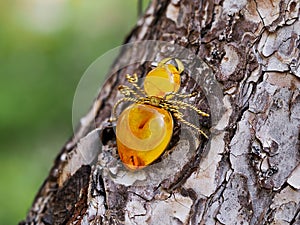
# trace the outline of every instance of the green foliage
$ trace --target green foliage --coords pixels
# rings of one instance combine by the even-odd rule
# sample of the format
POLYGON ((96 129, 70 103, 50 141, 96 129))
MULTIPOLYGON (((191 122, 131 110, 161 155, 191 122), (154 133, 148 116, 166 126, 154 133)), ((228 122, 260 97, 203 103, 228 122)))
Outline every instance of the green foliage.
MULTIPOLYGON (((1 181, 0 190, 0 218, 1 224, 15 224, 20 220, 24 219, 39 188, 48 174, 55 157, 64 143, 72 134, 72 102, 77 84, 85 70, 95 59, 106 51, 121 44, 137 20, 137 0, 100 0, 92 0, 88 1, 78 0, 47 0, 43 1, 35 0, 16 0, 1 2, 0 15, 0 100, 1 107, 0 114, 0 162, 1 168, 0 177, 1 181)), ((144 6, 149 2, 144 1, 144 6)))

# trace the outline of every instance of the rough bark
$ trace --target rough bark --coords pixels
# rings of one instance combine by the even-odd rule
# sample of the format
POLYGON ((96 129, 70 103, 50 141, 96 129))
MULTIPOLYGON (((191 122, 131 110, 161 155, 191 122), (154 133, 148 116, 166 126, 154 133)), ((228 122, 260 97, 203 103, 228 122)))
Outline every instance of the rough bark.
MULTIPOLYGON (((174 43, 187 48, 204 60, 213 72, 208 76, 214 76, 222 87, 224 112, 217 122, 205 124, 214 134, 208 142, 202 139, 195 142, 198 146, 196 151, 190 154, 187 163, 183 153, 188 146, 184 140, 175 140, 170 154, 176 169, 170 170, 167 177, 154 176, 161 171, 150 170, 127 174, 124 170, 108 171, 103 168, 103 160, 107 166, 117 158, 114 133, 106 126, 112 107, 118 97, 117 86, 125 82, 125 74, 136 72, 143 75, 147 67, 134 64, 114 73, 106 83, 92 107, 91 112, 97 111, 95 118, 93 112, 86 116, 74 136, 66 144, 58 156, 50 173, 37 195, 25 221, 20 224, 225 224, 300 224, 300 154, 299 150, 300 110, 300 61, 300 25, 299 16, 300 4, 299 0, 199 1, 178 0, 166 1, 153 0, 148 9, 126 41, 131 42, 145 40, 160 40, 174 43), (103 144, 101 153, 96 152, 96 160, 89 160, 81 155, 89 154, 90 149, 96 149, 94 139, 100 138, 103 144), (96 120, 96 133, 94 126, 96 120)), ((116 60, 112 69, 117 68, 124 60, 130 63, 130 54, 136 54, 125 49, 116 60)), ((142 57, 150 53, 146 50, 138 53, 142 57)), ((204 110, 211 110, 205 102, 204 110)), ((170 156, 162 156, 162 162, 170 156)))

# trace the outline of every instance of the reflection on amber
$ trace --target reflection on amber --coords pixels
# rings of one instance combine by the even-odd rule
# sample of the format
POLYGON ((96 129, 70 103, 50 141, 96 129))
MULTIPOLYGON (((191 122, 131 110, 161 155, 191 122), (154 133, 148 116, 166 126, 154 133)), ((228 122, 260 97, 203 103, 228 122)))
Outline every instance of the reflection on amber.
POLYGON ((133 104, 124 110, 121 114, 118 119, 116 131, 117 139, 118 152, 122 161, 128 168, 133 169, 141 168, 150 164, 158 158, 163 153, 171 139, 173 130, 173 120, 171 114, 167 111, 163 109, 149 105, 141 104, 133 104))

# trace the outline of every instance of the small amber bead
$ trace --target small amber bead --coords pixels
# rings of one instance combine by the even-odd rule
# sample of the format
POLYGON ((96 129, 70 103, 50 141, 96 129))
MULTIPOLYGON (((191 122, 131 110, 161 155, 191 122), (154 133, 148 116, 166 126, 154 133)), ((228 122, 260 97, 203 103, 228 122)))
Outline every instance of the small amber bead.
POLYGON ((137 169, 142 168, 150 164, 158 158, 163 153, 171 139, 173 131, 173 120, 171 114, 164 109, 144 104, 132 104, 123 111, 119 117, 116 128, 117 143, 119 156, 124 164, 131 169, 137 169))
POLYGON ((150 96, 154 96, 163 98, 166 94, 167 93, 171 93, 169 92, 175 93, 179 90, 180 86, 180 75, 178 71, 175 66, 171 64, 167 64, 162 67, 158 67, 150 71, 147 75, 144 82, 144 89, 147 95, 150 96))

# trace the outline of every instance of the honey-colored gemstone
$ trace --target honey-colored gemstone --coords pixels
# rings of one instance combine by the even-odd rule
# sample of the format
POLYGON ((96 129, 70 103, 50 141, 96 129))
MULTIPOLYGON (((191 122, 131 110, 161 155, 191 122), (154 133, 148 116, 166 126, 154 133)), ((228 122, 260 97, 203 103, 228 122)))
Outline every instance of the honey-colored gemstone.
POLYGON ((150 164, 158 158, 164 151, 168 145, 171 139, 173 131, 173 120, 171 114, 167 111, 163 109, 149 105, 141 104, 133 104, 126 108, 119 117, 117 123, 116 132, 118 152, 121 159, 125 166, 131 169, 137 169, 142 168, 150 164))
POLYGON ((155 68, 148 73, 145 79, 144 84, 144 89, 147 95, 150 96, 155 96, 163 98, 167 93, 173 92, 175 93, 179 90, 180 86, 180 75, 178 71, 175 66, 171 64, 168 64, 161 67, 159 67, 155 68))

